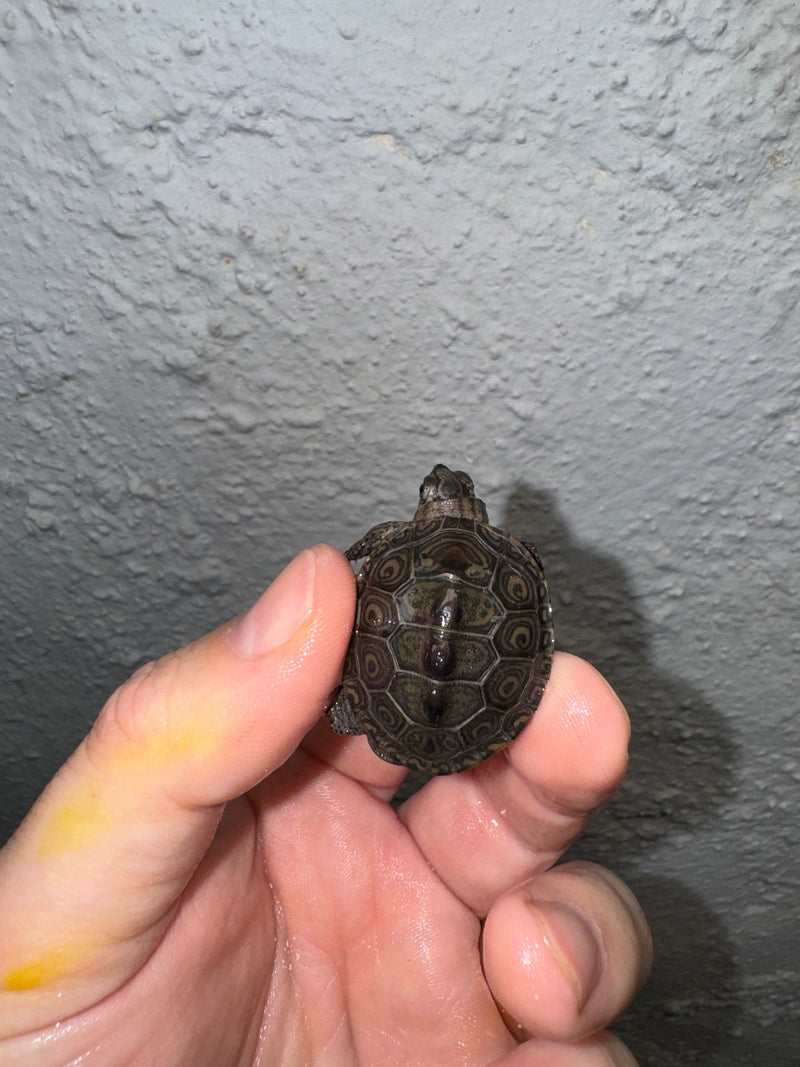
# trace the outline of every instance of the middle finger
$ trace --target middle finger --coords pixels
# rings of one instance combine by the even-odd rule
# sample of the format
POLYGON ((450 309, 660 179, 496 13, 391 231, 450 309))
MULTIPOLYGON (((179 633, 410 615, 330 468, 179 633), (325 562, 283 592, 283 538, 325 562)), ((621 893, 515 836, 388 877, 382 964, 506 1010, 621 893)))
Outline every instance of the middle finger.
POLYGON ((553 864, 585 826, 593 810, 612 795, 620 783, 626 767, 629 720, 620 700, 602 677, 587 662, 561 652, 554 657, 552 674, 537 712, 522 734, 503 752, 465 773, 433 779, 401 807, 399 814, 436 873, 460 899, 478 915, 484 915, 499 894, 553 864))

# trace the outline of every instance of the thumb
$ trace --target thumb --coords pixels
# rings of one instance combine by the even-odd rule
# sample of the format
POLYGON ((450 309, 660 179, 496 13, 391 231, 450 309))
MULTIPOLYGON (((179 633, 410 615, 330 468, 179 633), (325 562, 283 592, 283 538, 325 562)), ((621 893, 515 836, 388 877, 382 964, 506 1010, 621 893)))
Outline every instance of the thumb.
POLYGON ((14 1027, 43 1022, 39 1009, 57 993, 59 1017, 65 1017, 113 989, 142 963, 163 933, 177 899, 213 837, 225 802, 243 793, 287 759, 318 716, 336 681, 352 624, 354 586, 351 568, 342 555, 325 545, 302 551, 244 616, 139 671, 111 697, 86 739, 54 778, 0 856, 0 1020, 14 1018, 14 1027), (6 1013, 10 996, 16 1010, 6 1013))

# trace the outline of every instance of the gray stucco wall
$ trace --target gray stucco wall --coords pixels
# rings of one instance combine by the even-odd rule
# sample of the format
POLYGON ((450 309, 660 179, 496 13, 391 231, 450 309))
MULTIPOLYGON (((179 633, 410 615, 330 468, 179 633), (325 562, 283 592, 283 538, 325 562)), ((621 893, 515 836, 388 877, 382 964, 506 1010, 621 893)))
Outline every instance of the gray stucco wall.
POLYGON ((182 643, 244 607, 298 548, 321 539, 346 547, 371 521, 410 514, 421 476, 438 460, 470 470, 495 519, 539 544, 552 582, 559 644, 597 663, 626 699, 635 727, 628 783, 579 848, 629 879, 654 925, 658 957, 651 985, 619 1029, 645 1065, 795 1064, 800 1036, 798 885, 798 450, 800 6, 788 0, 541 0, 537 3, 240 2, 22 2, 0 5, 0 342, 2 533, 2 818, 7 833, 86 729, 106 694, 138 663, 182 643))

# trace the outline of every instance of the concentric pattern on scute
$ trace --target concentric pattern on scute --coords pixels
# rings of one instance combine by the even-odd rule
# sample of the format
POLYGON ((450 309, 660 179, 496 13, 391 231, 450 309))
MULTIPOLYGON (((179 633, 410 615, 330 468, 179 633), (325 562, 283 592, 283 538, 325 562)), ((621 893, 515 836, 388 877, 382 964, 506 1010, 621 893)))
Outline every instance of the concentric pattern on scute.
POLYGON ((343 689, 374 750, 384 759, 432 773, 448 773, 466 768, 504 746, 523 729, 537 706, 549 674, 553 643, 550 604, 543 573, 532 552, 510 535, 470 519, 450 517, 406 525, 385 538, 362 568, 355 627, 344 670, 343 689))

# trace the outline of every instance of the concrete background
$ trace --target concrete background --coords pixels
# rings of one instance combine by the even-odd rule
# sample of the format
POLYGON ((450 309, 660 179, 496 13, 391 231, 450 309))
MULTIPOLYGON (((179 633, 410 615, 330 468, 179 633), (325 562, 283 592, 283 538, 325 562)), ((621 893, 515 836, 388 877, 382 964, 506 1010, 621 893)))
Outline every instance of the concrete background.
POLYGON ((408 4, 402 0, 110 3, 32 0, 0 5, 0 247, 2 815, 6 834, 86 729, 107 693, 138 664, 196 636, 244 607, 299 547, 324 539, 344 548, 375 520, 411 515, 420 479, 437 460, 469 470, 495 521, 538 543, 554 590, 558 642, 604 669, 628 704, 635 728, 630 779, 578 850, 615 868, 637 889, 654 927, 658 958, 652 982, 619 1030, 645 1065, 794 1065, 800 1036, 799 808, 797 691, 798 373, 800 6, 788 0, 561 0, 408 4))

